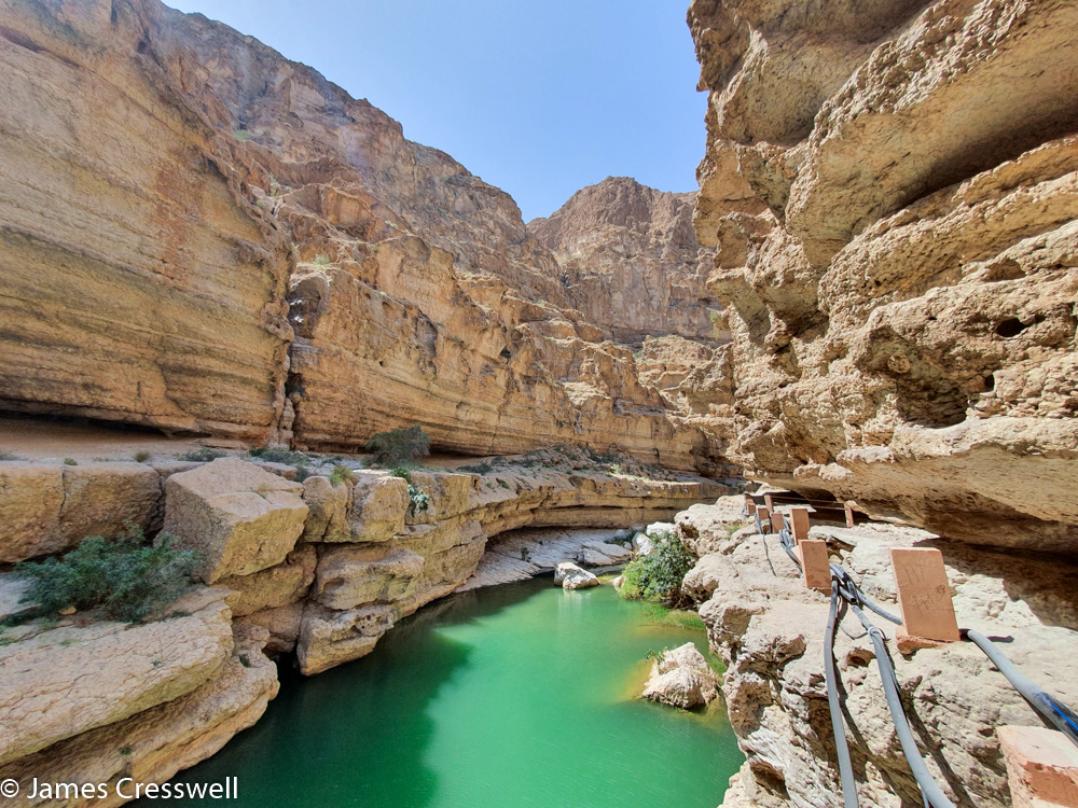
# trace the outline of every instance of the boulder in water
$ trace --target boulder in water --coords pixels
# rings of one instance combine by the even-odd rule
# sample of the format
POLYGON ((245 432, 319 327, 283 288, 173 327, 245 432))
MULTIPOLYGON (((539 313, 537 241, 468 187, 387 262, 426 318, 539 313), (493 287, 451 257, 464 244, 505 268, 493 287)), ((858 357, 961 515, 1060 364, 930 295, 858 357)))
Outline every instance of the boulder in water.
POLYGON ((665 650, 653 664, 651 673, 642 693, 644 698, 683 709, 689 709, 705 705, 718 696, 718 679, 702 653, 690 642, 671 650, 665 650))
POLYGON ((599 585, 599 580, 594 574, 580 567, 572 562, 566 561, 558 564, 555 571, 555 583, 560 583, 564 590, 571 590, 590 587, 599 585))

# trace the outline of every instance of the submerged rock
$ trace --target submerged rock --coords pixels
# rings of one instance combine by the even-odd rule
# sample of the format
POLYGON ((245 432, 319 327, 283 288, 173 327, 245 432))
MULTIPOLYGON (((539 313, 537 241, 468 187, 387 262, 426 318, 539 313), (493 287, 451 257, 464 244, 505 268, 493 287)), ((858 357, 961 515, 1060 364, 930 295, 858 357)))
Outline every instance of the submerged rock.
POLYGON ((658 660, 653 662, 651 673, 641 695, 647 699, 683 709, 689 709, 706 705, 717 697, 719 685, 717 677, 702 654, 693 643, 689 642, 674 649, 664 651, 658 660))

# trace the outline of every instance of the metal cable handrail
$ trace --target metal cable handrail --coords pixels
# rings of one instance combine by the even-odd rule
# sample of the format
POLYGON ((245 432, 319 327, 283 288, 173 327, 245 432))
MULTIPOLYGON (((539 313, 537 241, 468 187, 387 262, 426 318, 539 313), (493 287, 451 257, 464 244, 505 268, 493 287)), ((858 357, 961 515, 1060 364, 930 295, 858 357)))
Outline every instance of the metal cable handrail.
MULTIPOLYGON (((944 793, 929 771, 924 758, 918 749, 902 702, 895 670, 886 646, 883 632, 868 619, 861 606, 899 626, 903 621, 867 596, 841 565, 829 562, 831 577, 831 597, 824 646, 824 668, 829 710, 834 735, 845 808, 858 808, 856 785, 842 714, 838 686, 839 676, 834 657, 834 638, 847 606, 854 612, 872 641, 888 707, 905 757, 926 805, 932 808, 954 808, 954 804, 944 793)), ((1073 742, 1078 744, 1078 717, 1064 704, 1050 695, 1019 671, 995 644, 974 629, 961 629, 961 636, 977 646, 1046 722, 1063 732, 1073 742)), ((803 566, 794 549, 795 545, 784 515, 778 537, 785 552, 799 569, 803 566)), ((752 514, 758 534, 766 535, 758 514, 752 514)))

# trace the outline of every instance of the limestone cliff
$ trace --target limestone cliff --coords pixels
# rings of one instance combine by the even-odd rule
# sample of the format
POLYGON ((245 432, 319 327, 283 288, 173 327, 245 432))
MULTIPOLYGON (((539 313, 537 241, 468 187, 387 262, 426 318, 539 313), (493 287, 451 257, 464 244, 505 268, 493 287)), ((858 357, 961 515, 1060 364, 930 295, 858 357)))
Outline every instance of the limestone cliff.
POLYGON ((1072 551, 1078 546, 1078 365, 1076 347, 1078 168, 1078 6, 1064 0, 879 0, 869 3, 694 0, 688 16, 702 66, 700 87, 709 90, 707 155, 700 167, 695 226, 701 244, 719 249, 708 287, 729 308, 736 422, 733 455, 762 478, 808 491, 825 489, 878 515, 899 514, 941 534, 980 543, 1072 551))
MULTIPOLYGON (((171 10, 156 0, 39 0, 0 6, 0 53, 6 77, 0 123, 0 299, 5 327, 0 333, 0 408, 73 414, 264 441, 293 439, 301 447, 356 448, 375 432, 417 421, 441 448, 475 453, 514 452, 560 441, 623 447, 643 459, 685 468, 716 469, 723 440, 713 422, 681 416, 674 398, 641 381, 632 350, 606 341, 607 330, 590 322, 564 288, 556 258, 527 231, 513 200, 440 151, 407 140, 399 123, 305 67, 217 22, 171 10)), ((672 266, 691 252, 685 200, 676 213, 668 203, 648 249, 662 255, 667 232, 672 266)), ((676 278, 669 294, 688 297, 676 278)))
POLYGON ((561 267, 561 281, 569 301, 591 322, 609 331, 616 339, 637 344, 645 337, 670 334, 713 342, 726 336, 717 326, 718 306, 709 300, 704 284, 713 257, 713 250, 699 248, 692 226, 692 211, 696 193, 667 193, 643 185, 628 177, 611 177, 579 191, 549 217, 529 221, 528 231, 553 252, 561 267))

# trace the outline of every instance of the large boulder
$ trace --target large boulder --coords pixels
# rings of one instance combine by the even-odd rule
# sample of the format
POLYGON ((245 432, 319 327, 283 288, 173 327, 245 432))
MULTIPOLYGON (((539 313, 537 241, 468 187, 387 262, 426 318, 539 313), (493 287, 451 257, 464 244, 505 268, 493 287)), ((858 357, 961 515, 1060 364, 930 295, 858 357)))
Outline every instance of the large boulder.
POLYGON ((201 575, 208 584, 227 576, 250 574, 282 562, 292 550, 303 531, 308 509, 301 496, 304 486, 265 471, 254 464, 235 458, 222 458, 190 471, 174 474, 165 481, 166 505, 164 530, 175 537, 181 545, 197 550, 201 556, 201 575))
MULTIPOLYGON (((350 537, 343 539, 360 542, 377 542, 386 541, 403 531, 409 503, 408 484, 404 479, 393 475, 361 472, 358 476, 353 491, 350 537)), ((331 542, 334 537, 327 537, 331 542)))
POLYGON ((554 578, 555 582, 561 585, 564 590, 572 590, 591 587, 600 585, 597 576, 572 562, 562 562, 557 565, 554 578))
POLYGON ((350 485, 343 483, 334 485, 328 477, 321 475, 314 475, 303 481, 303 498, 309 507, 309 512, 302 539, 309 542, 351 541, 351 533, 348 522, 348 512, 352 497, 352 490, 350 485))
POLYGON ((71 466, 59 463, 1 462, 0 467, 0 563, 11 563, 37 556, 60 552, 74 546, 85 537, 99 535, 109 537, 135 530, 149 528, 158 510, 161 497, 161 485, 158 473, 147 465, 131 462, 95 462, 71 466))
POLYGON ((705 658, 693 643, 689 642, 672 650, 665 650, 652 665, 651 673, 642 693, 644 698, 683 709, 690 709, 708 704, 718 696, 718 679, 705 658))
POLYGON ((173 616, 139 626, 107 621, 84 626, 68 625, 41 632, 7 645, 0 645, 0 765, 35 752, 57 742, 131 716, 190 692, 216 675, 234 648, 230 612, 223 600, 224 590, 204 589, 191 593, 173 606, 173 616))

